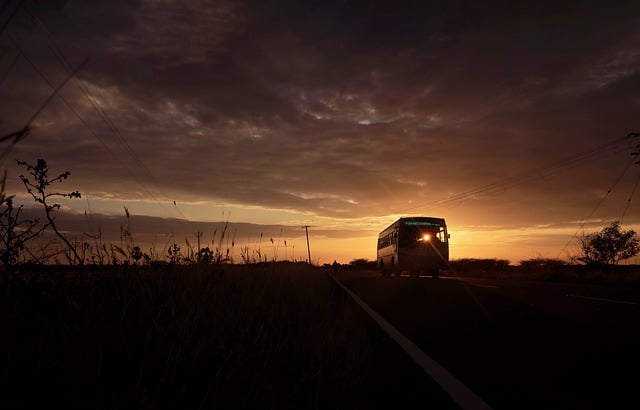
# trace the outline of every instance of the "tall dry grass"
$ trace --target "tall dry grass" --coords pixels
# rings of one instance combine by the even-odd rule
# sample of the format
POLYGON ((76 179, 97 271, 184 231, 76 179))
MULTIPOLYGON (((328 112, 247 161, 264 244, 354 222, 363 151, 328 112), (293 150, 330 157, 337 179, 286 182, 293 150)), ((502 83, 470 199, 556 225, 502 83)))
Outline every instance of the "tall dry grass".
POLYGON ((373 350, 371 327, 363 322, 361 313, 322 270, 305 264, 272 263, 251 265, 205 266, 164 265, 146 269, 116 266, 55 267, 51 266, 33 267, 31 272, 14 277, 2 296, 0 356, 0 408, 31 408, 41 405, 61 404, 68 408, 255 408, 258 404, 262 408, 349 408, 349 400, 356 400, 367 379, 373 350))

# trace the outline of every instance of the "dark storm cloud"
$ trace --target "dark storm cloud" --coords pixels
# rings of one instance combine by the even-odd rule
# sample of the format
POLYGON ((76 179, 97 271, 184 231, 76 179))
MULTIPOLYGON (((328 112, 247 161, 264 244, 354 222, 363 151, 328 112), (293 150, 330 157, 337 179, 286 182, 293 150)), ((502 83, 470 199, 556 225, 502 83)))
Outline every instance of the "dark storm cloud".
MULTIPOLYGON (((60 83, 66 74, 51 49, 60 48, 71 68, 89 56, 90 60, 80 74, 83 84, 71 82, 61 93, 68 103, 56 98, 39 118, 31 136, 15 150, 21 159, 42 156, 72 172, 80 188, 93 193, 108 192, 124 199, 152 194, 158 199, 209 200, 307 212, 318 215, 347 218, 400 212, 507 178, 529 173, 634 130, 636 122, 640 46, 638 5, 634 2, 527 2, 489 2, 195 1, 147 1, 133 2, 62 2, 54 6, 27 1, 2 38, 2 69, 9 67, 11 54, 21 50, 53 85, 60 83)), ((20 125, 50 92, 50 87, 23 57, 0 86, 0 99, 13 102, 0 108, 3 134, 20 125)), ((575 175, 512 195, 523 215, 537 214, 518 199, 529 196, 574 207, 570 200, 609 184, 612 173, 589 173, 587 163, 575 175)), ((569 210, 554 212, 568 220, 569 210)), ((603 155, 610 165, 620 161, 603 155)), ((504 216, 504 206, 493 211, 504 216)))

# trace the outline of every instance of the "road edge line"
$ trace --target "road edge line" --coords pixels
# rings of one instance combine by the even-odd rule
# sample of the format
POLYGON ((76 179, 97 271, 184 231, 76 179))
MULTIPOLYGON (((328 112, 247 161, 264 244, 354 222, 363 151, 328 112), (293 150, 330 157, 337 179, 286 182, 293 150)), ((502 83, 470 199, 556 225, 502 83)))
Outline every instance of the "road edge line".
POLYGON ((371 318, 375 320, 378 324, 420 367, 443 388, 462 409, 475 410, 488 410, 493 409, 489 405, 451 373, 421 350, 418 346, 405 336, 343 284, 332 275, 328 274, 341 288, 347 292, 351 297, 371 318))

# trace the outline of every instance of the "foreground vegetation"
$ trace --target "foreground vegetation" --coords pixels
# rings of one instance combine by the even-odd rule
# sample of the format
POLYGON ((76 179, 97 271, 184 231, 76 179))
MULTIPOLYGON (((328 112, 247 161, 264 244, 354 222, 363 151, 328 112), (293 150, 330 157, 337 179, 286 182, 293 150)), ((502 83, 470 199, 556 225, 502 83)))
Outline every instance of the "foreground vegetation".
POLYGON ((348 297, 323 269, 303 264, 280 263, 272 264, 213 266, 162 265, 151 267, 95 266, 91 267, 43 266, 24 267, 11 276, 1 294, 0 328, 3 336, 0 340, 0 409, 53 407, 92 409, 163 408, 367 408, 380 404, 401 405, 434 396, 425 390, 426 377, 373 323, 348 297), (395 373, 394 382, 389 385, 389 372, 395 373))
MULTIPOLYGON (((426 401, 437 408, 449 408, 448 398, 425 375, 366 315, 333 280, 329 272, 371 268, 372 262, 356 259, 349 265, 319 267, 289 262, 234 265, 191 264, 113 265, 19 265, 14 272, 5 273, 0 299, 0 353, 0 408, 32 408, 58 406, 81 409, 268 408, 367 408, 385 406, 412 408, 415 401, 426 401)), ((553 260, 533 260, 515 267, 499 259, 464 259, 451 261, 450 275, 515 279, 640 284, 640 269, 620 266, 607 270, 566 264, 553 260)))
POLYGON ((241 408, 258 398, 266 403, 297 403, 302 407, 312 407, 340 391, 326 391, 338 387, 347 391, 355 388, 366 372, 360 367, 368 362, 368 349, 342 350, 345 344, 368 346, 366 333, 353 326, 352 310, 337 308, 328 278, 308 270, 294 281, 288 272, 259 269, 237 272, 219 270, 167 269, 157 271, 100 269, 81 272, 50 268, 14 280, 3 307, 2 328, 8 330, 2 351, 7 353, 2 384, 11 398, 8 405, 27 404, 32 400, 34 391, 64 403, 76 403, 79 408, 195 408, 203 405, 212 406, 234 402, 241 408))

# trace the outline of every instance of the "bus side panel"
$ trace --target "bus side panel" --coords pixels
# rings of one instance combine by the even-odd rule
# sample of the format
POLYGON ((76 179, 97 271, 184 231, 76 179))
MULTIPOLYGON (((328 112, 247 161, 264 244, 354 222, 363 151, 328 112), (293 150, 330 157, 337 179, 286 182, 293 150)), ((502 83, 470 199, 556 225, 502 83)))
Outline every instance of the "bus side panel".
POLYGON ((378 250, 377 263, 378 269, 382 271, 383 273, 393 271, 397 268, 398 258, 395 244, 378 250))
POLYGON ((379 234, 377 256, 377 265, 379 270, 384 274, 395 271, 397 267, 398 256, 397 251, 398 231, 399 227, 398 222, 392 224, 379 234))

